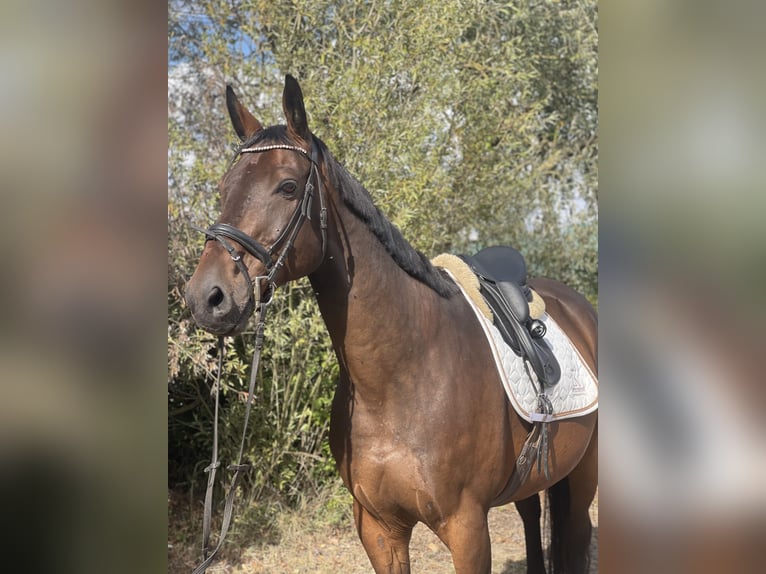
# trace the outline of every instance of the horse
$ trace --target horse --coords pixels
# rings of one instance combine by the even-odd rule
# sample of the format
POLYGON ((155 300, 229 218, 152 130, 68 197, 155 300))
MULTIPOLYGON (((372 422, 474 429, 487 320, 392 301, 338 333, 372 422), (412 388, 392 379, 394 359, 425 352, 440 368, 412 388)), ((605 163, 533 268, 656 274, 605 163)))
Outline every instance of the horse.
MULTIPOLYGON (((409 544, 415 523, 424 522, 449 549, 456 574, 490 573, 491 553, 487 517, 489 508, 514 501, 524 523, 528 574, 546 573, 541 537, 539 492, 548 491, 550 515, 550 566, 553 572, 586 573, 591 532, 589 509, 597 489, 597 413, 550 423, 550 474, 533 468, 525 483, 506 493, 520 451, 531 427, 509 404, 479 322, 452 279, 407 242, 400 232, 374 204, 369 193, 333 156, 325 144, 309 130, 301 87, 291 75, 286 75, 282 103, 287 125, 263 127, 227 85, 226 102, 231 122, 243 145, 220 183, 221 209, 217 224, 211 226, 198 265, 186 286, 185 299, 198 326, 216 335, 240 334, 254 309, 253 289, 269 298, 275 287, 308 275, 341 370, 331 409, 330 448, 343 482, 352 495, 355 526, 375 573, 410 573, 409 544)), ((544 299, 548 312, 568 335, 594 374, 597 367, 597 316, 583 295, 556 281, 540 278, 529 282, 544 299)))

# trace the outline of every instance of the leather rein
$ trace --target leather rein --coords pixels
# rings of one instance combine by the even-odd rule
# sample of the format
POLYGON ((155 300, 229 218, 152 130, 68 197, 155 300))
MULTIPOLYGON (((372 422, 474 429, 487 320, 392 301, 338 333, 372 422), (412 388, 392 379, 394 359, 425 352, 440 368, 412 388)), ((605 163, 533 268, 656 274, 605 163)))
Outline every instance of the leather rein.
POLYGON ((327 211, 318 168, 318 151, 316 143, 312 142, 311 153, 300 147, 287 144, 273 144, 240 149, 235 159, 245 153, 261 153, 279 149, 294 151, 301 154, 312 162, 303 195, 284 230, 268 248, 236 227, 226 223, 216 223, 205 229, 191 226, 206 235, 206 241, 215 240, 221 244, 235 263, 248 285, 248 305, 253 309, 256 319, 255 342, 242 435, 236 464, 229 465, 227 469, 234 472, 225 499, 224 514, 217 546, 210 553, 209 548, 212 511, 212 500, 216 471, 221 466, 218 457, 218 428, 219 394, 224 352, 224 336, 218 337, 218 366, 215 384, 214 428, 212 462, 205 470, 208 476, 203 518, 202 563, 194 569, 193 574, 204 574, 221 548, 231 523, 236 488, 241 471, 249 468, 250 464, 242 464, 242 460, 249 417, 254 396, 255 385, 263 342, 263 336, 266 310, 272 301, 276 286, 276 275, 283 265, 305 220, 311 218, 313 194, 316 189, 320 205, 320 226, 322 242, 322 261, 326 253, 327 229, 327 211), (236 242, 247 253, 261 262, 266 267, 266 274, 252 279, 239 251, 228 240, 236 242), (279 245, 283 245, 275 260, 274 256, 279 245), (262 292, 262 283, 265 279, 266 289, 262 292))

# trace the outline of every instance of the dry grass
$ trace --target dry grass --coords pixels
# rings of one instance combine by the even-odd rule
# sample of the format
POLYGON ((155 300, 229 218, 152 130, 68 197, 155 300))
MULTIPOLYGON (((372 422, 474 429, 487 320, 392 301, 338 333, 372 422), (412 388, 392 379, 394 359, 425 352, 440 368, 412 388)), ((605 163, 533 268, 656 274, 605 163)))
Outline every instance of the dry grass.
MULTIPOLYGON (((243 511, 239 509, 237 525, 227 541, 221 558, 208 570, 208 574, 369 574, 372 570, 352 523, 348 494, 337 486, 304 503, 296 510, 285 511, 275 504, 254 506, 244 513, 247 519, 242 521, 243 511)), ((524 534, 520 519, 513 505, 491 509, 489 520, 493 554, 492 572, 498 574, 519 574, 525 572, 524 534)), ((171 537, 169 541, 169 574, 186 574, 193 569, 199 557, 199 539, 201 528, 201 512, 198 504, 194 512, 189 512, 189 503, 171 495, 170 502, 171 537)), ((412 572, 433 574, 450 574, 454 572, 448 550, 427 527, 419 523, 414 531, 411 546, 412 572)), ((591 553, 591 573, 598 573, 598 495, 591 508, 594 531, 591 553)))

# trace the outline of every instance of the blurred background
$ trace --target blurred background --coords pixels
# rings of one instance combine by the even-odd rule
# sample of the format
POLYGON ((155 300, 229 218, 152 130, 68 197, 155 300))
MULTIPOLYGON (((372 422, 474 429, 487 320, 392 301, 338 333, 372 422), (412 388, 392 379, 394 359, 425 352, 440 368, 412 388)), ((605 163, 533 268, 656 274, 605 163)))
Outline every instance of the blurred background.
MULTIPOLYGON (((176 366, 168 350, 175 323, 167 320, 175 286, 183 275, 166 250, 172 218, 172 161, 167 142, 174 137, 173 73, 198 79, 204 70, 177 71, 182 56, 167 48, 185 4, 155 5, 109 1, 6 2, 0 20, 0 178, 3 202, 0 249, 5 307, 0 335, 0 474, 4 556, 15 572, 164 571, 167 559, 169 381, 176 366)), ((573 182, 599 200, 575 202, 574 214, 586 219, 598 213, 598 285, 584 281, 595 266, 595 247, 580 235, 571 243, 584 249, 576 267, 555 264, 588 289, 600 314, 601 444, 600 454, 599 567, 604 572, 761 572, 766 561, 766 467, 762 375, 765 251, 764 224, 766 133, 763 23, 766 7, 759 2, 653 1, 629 3, 604 0, 598 4, 598 136, 580 151, 598 148, 598 172, 573 182)), ((410 203, 397 203, 374 179, 368 185, 386 212, 406 231, 425 224, 421 190, 441 189, 446 174, 435 170, 436 180, 411 178, 410 203)), ((552 154, 550 173, 574 163, 555 146, 535 147, 541 140, 508 124, 505 138, 483 142, 490 167, 495 153, 552 154)), ((591 35, 574 36, 572 46, 537 46, 553 57, 527 63, 530 75, 506 78, 518 85, 549 72, 545 85, 562 87, 578 77, 553 66, 557 54, 576 54, 594 43, 591 35)), ((455 3, 459 12, 478 14, 484 7, 543 14, 533 36, 584 3, 547 1, 536 3, 455 3)), ((227 61, 226 53, 250 54, 252 45, 216 51, 223 76, 211 80, 210 95, 228 78, 269 123, 279 114, 227 61)), ((443 218, 433 237, 415 236, 420 249, 461 248, 477 240, 469 228, 458 244, 443 218)), ((497 179, 511 178, 546 206, 545 194, 561 188, 510 169, 497 179)), ((411 78, 393 74, 382 96, 417 99, 411 78)), ((299 66, 300 52, 278 64, 318 87, 330 84, 299 66)), ((566 97, 593 97, 570 88, 549 91, 550 117, 568 104, 566 97)), ((322 105, 304 85, 314 127, 332 134, 339 124, 323 124, 322 105)), ((218 141, 187 141, 223 156, 232 134, 220 131, 218 141)), ((470 89, 497 91, 491 74, 479 68, 470 89)), ((526 64, 510 47, 491 67, 501 71, 507 61, 526 64)), ((204 371, 206 349, 198 345, 188 364, 204 371)), ((424 150, 435 166, 457 165, 434 153, 434 140, 424 150)), ((370 150, 333 148, 350 160, 370 150)), ((297 3, 307 17, 320 3, 297 3)), ((335 94, 354 100, 355 94, 339 85, 335 94)), ((444 203, 463 197, 450 187, 444 203)), ((261 76, 264 86, 273 86, 278 76, 261 76)), ((464 177, 487 175, 476 165, 464 177)), ((485 207, 470 205, 477 213, 492 217, 485 207)), ((363 163, 348 164, 362 178, 363 163)))
POLYGON ((766 135, 764 41, 758 27, 766 15, 766 6, 758 2, 619 2, 600 1, 599 135, 600 379, 602 383, 600 454, 600 569, 605 572, 759 572, 766 562, 766 419, 763 415, 766 393, 762 371, 766 237, 763 214, 766 203, 766 135))
POLYGON ((0 184, 2 197, 0 243, 3 309, 0 336, 0 496, 4 572, 153 572, 165 569, 166 491, 165 333, 167 329, 164 289, 166 273, 166 13, 165 6, 142 2, 76 0, 19 2, 12 0, 0 8, 0 184))

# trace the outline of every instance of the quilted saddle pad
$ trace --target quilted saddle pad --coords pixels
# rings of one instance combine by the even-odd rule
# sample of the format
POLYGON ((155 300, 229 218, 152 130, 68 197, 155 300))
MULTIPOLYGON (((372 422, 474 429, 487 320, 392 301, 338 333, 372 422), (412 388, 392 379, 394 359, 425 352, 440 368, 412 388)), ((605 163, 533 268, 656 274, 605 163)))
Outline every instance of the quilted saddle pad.
MULTIPOLYGON (((545 323, 547 330, 545 340, 552 349, 561 367, 561 378, 557 384, 544 390, 553 406, 553 414, 543 420, 551 421, 581 416, 594 412, 598 407, 598 384, 597 379, 567 335, 546 312, 541 319, 545 323)), ((538 402, 537 396, 539 387, 531 368, 527 369, 522 358, 515 354, 511 348, 506 345, 499 331, 493 324, 477 307, 460 283, 456 281, 482 327, 496 363, 497 369, 510 402, 521 417, 530 422, 541 419, 536 413, 538 402)))

